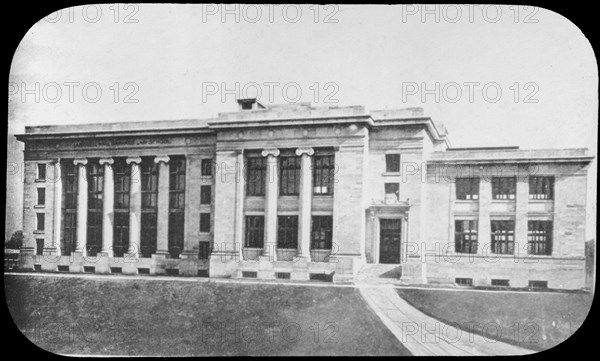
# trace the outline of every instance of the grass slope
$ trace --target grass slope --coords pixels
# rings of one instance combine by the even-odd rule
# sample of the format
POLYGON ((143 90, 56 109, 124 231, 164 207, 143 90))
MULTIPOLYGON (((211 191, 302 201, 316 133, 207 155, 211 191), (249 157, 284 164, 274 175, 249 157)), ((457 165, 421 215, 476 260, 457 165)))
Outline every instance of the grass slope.
POLYGON ((16 325, 30 340, 43 349, 56 353, 66 354, 177 355, 410 355, 367 306, 355 288, 345 288, 202 282, 183 282, 153 279, 137 280, 118 277, 103 279, 20 276, 6 275, 5 290, 8 307, 16 325))
POLYGON ((593 295, 586 293, 553 293, 519 292, 514 293, 434 290, 414 289, 397 289, 398 295, 423 312, 443 322, 452 324, 464 330, 471 330, 490 339, 490 342, 498 340, 535 350, 544 350, 556 346, 571 336, 583 323, 591 307, 593 295))

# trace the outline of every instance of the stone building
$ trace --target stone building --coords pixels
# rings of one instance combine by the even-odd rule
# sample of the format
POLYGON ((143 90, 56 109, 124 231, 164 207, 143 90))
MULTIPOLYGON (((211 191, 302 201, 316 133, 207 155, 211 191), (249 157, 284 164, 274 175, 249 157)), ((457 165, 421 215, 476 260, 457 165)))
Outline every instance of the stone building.
POLYGON ((25 144, 23 228, 26 240, 19 265, 23 269, 59 272, 82 272, 301 280, 322 279, 345 282, 354 281, 361 270, 384 263, 407 284, 436 283, 525 287, 582 288, 585 283, 585 225, 586 175, 591 159, 586 149, 520 150, 516 147, 452 149, 445 127, 424 114, 421 108, 367 112, 363 107, 312 107, 306 103, 264 106, 253 99, 241 99, 238 112, 219 114, 218 118, 182 120, 29 127, 17 138, 25 144))

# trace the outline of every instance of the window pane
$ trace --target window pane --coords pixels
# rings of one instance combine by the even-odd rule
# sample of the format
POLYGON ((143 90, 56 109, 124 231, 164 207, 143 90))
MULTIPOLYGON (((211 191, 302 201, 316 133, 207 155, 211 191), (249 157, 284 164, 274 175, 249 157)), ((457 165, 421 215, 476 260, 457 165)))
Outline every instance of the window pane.
POLYGON ((400 154, 386 154, 386 172, 400 172, 400 154))

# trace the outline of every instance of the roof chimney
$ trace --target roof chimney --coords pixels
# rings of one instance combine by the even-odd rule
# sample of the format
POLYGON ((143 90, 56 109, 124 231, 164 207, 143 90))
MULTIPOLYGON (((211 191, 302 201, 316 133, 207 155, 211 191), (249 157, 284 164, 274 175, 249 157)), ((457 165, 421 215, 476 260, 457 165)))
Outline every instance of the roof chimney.
POLYGON ((239 106, 239 110, 252 110, 265 109, 267 108, 260 103, 259 103, 256 98, 248 98, 244 99, 238 99, 237 102, 239 106))

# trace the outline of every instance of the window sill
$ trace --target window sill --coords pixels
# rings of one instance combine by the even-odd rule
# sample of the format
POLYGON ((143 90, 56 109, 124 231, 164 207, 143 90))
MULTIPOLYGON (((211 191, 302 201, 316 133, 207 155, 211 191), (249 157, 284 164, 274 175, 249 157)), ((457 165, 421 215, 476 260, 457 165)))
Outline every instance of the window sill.
POLYGON ((35 230, 34 229, 33 234, 43 234, 46 232, 43 230, 35 230))
POLYGON ((34 209, 44 209, 45 207, 45 205, 34 205, 34 209))
POLYGON ((491 203, 507 203, 516 202, 516 199, 493 199, 492 198, 491 203))
POLYGON ((35 179, 34 182, 37 183, 44 183, 47 181, 44 179, 35 179))
POLYGON ((529 203, 535 203, 546 204, 550 204, 554 202, 554 200, 552 199, 529 199, 529 203))
POLYGON ((381 175, 385 177, 397 177, 401 176, 401 172, 383 172, 381 175))
POLYGON ((460 199, 456 199, 455 202, 458 203, 464 203, 468 204, 475 203, 479 203, 479 199, 466 200, 460 199))

